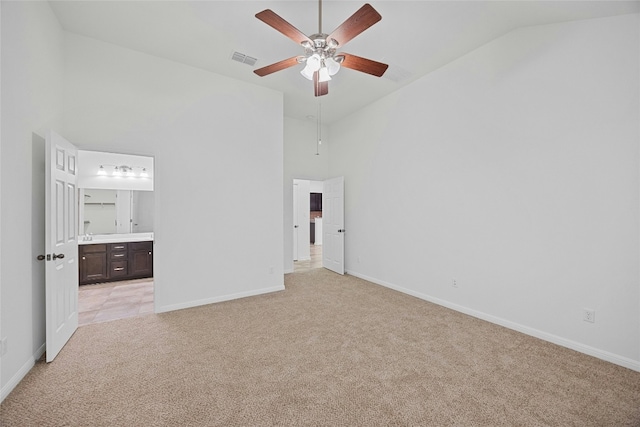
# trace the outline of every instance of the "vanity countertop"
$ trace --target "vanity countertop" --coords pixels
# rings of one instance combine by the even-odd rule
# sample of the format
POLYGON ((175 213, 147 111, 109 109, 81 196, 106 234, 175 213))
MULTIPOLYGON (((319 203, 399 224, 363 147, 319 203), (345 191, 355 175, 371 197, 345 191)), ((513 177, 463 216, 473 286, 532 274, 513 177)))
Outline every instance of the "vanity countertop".
POLYGON ((116 234, 103 234, 79 236, 78 239, 78 244, 81 245, 93 244, 110 243, 131 242, 150 241, 154 241, 154 232, 149 232, 147 233, 138 233, 116 234))

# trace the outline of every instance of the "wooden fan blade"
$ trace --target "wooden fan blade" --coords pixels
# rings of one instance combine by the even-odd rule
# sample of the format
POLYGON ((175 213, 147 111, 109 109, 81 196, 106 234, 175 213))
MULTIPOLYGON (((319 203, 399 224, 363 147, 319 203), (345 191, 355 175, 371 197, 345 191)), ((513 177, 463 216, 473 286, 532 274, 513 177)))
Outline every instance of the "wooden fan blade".
POLYGON ((342 61, 341 66, 358 71, 370 74, 375 76, 380 77, 384 74, 388 67, 388 65, 383 63, 360 57, 351 54, 345 53, 340 53, 340 56, 344 56, 344 60, 342 61))
POLYGON ((299 64, 297 55, 296 57, 289 58, 269 65, 258 69, 254 70, 254 73, 261 77, 265 76, 270 74, 299 64))
POLYGON ((310 39, 303 33, 285 20, 270 9, 265 10, 254 15, 257 18, 278 31, 295 42, 300 44, 306 41, 313 45, 313 41, 310 39))
POLYGON ((319 81, 319 72, 315 71, 317 72, 314 72, 314 94, 316 97, 321 96, 327 95, 328 93, 328 81, 322 82, 319 81))
POLYGON ((340 46, 344 46, 349 41, 382 19, 381 15, 369 4, 365 4, 327 37, 328 41, 332 39, 336 40, 340 46))

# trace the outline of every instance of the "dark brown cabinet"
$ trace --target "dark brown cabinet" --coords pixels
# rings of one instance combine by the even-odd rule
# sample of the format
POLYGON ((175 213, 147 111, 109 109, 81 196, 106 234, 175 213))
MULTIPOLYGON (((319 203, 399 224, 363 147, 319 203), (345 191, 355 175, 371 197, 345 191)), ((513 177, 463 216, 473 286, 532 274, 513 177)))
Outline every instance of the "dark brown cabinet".
POLYGON ((149 277, 153 277, 153 241, 135 242, 79 245, 79 281, 81 285, 92 283, 115 281, 149 277))
POLYGON ((83 245, 79 246, 79 280, 80 284, 100 282, 108 279, 107 244, 95 244, 91 245, 83 245))
POLYGON ((129 243, 129 275, 136 278, 151 277, 153 276, 153 242, 136 242, 134 243, 129 243))

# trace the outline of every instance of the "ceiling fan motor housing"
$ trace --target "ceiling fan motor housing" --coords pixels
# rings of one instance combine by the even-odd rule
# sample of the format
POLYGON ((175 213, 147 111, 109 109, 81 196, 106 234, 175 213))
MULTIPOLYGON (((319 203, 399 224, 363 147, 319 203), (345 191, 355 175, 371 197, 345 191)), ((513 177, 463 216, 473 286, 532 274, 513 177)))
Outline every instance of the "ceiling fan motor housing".
POLYGON ((312 56, 313 54, 317 54, 321 59, 331 58, 340 64, 344 59, 344 57, 335 55, 339 44, 335 39, 328 40, 329 35, 322 33, 317 33, 309 36, 309 39, 313 42, 313 46, 307 41, 302 42, 301 44, 305 49, 305 60, 312 56))

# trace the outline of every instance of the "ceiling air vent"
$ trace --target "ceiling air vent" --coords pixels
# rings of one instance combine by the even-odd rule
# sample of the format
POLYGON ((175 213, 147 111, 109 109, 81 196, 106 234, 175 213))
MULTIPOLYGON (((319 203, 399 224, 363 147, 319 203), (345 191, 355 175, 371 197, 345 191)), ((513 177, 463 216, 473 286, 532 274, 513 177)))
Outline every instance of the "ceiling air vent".
POLYGON ((232 60, 246 64, 252 66, 257 62, 257 59, 238 52, 234 52, 231 58, 232 60))

